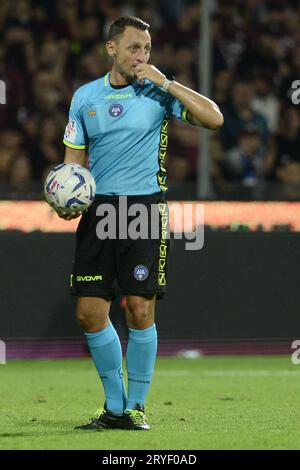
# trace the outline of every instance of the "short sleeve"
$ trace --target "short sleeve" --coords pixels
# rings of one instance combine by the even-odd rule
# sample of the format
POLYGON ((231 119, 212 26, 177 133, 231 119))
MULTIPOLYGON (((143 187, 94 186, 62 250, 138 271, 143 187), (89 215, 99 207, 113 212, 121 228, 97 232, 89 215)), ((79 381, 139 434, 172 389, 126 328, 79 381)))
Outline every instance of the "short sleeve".
POLYGON ((170 99, 168 102, 167 109, 167 113, 169 118, 174 117, 181 120, 185 122, 189 122, 187 120, 187 110, 181 102, 175 98, 170 95, 170 99))
POLYGON ((88 139, 85 130, 84 131, 81 115, 79 109, 78 103, 78 99, 75 93, 72 99, 69 112, 69 119, 68 123, 66 127, 63 141, 66 146, 75 149, 84 149, 88 148, 88 139))

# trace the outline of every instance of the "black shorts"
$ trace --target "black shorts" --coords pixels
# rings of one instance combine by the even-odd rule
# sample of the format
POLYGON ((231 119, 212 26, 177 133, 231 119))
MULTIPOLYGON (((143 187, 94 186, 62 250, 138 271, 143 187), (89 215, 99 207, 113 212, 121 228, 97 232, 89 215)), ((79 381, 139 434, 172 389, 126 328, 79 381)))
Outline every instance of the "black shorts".
POLYGON ((114 298, 115 294, 115 287, 117 283, 123 295, 150 295, 155 294, 161 299, 166 289, 167 279, 167 259, 169 243, 169 230, 168 207, 161 193, 147 196, 129 196, 125 197, 113 196, 97 196, 87 212, 82 217, 77 230, 75 258, 71 283, 72 293, 78 296, 90 296, 99 297, 106 296, 114 298), (135 204, 142 204, 142 212, 136 207, 131 207, 135 204), (127 208, 132 210, 131 215, 127 215, 127 208), (109 211, 104 204, 109 204, 109 211), (107 238, 103 240, 105 232, 107 238))

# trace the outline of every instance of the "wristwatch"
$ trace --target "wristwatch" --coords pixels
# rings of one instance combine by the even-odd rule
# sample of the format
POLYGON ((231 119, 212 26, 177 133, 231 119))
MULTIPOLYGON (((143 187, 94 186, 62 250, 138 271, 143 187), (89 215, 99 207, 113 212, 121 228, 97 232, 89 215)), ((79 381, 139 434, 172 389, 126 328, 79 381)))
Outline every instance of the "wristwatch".
POLYGON ((166 91, 168 91, 169 86, 175 81, 175 78, 174 77, 170 77, 172 78, 170 79, 166 77, 161 87, 163 89, 166 91))

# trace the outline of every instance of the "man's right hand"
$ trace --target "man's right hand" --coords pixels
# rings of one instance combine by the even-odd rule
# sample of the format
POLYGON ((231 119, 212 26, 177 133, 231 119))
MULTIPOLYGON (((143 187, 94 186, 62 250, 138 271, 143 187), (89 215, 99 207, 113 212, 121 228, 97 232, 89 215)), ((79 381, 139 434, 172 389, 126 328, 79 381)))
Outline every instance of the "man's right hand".
POLYGON ((82 212, 70 212, 72 213, 64 212, 57 212, 58 216, 63 219, 68 221, 74 219, 75 219, 82 215, 82 212))

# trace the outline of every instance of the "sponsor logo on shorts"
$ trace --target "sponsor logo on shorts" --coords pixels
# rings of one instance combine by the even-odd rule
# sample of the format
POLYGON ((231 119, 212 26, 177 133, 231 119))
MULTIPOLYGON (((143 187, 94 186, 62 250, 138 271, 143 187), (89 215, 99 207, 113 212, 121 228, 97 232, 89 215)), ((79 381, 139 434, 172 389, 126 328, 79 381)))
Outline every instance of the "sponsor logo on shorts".
POLYGON ((96 276, 89 275, 83 276, 79 275, 75 277, 77 282, 81 282, 83 281, 85 282, 100 281, 102 280, 102 275, 94 275, 96 276))
POLYGON ((148 269, 146 266, 142 265, 137 265, 134 269, 134 276, 136 280, 141 281, 145 280, 148 277, 149 273, 148 269))
POLYGON ((123 111, 123 106, 119 104, 113 104, 109 109, 109 113, 112 117, 116 117, 120 116, 123 111))

